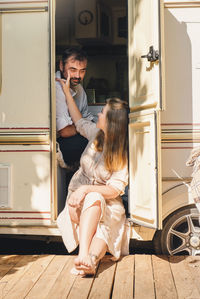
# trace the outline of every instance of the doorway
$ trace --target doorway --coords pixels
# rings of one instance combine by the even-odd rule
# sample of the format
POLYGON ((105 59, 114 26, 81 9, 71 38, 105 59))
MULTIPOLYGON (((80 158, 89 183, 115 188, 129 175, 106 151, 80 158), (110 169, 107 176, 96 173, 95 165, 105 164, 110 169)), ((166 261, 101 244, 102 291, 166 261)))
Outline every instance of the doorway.
MULTIPOLYGON (((69 47, 81 48, 87 53, 88 59, 88 64, 87 71, 82 84, 87 96, 89 110, 94 116, 94 120, 97 121, 97 115, 99 111, 105 103, 107 98, 112 97, 118 97, 128 102, 128 57, 127 52, 128 35, 127 12, 127 1, 125 0, 73 0, 58 0, 56 4, 55 29, 56 41, 56 71, 59 71, 59 62, 64 50, 69 47)), ((58 213, 63 209, 66 198, 65 177, 65 170, 61 168, 58 172, 58 213)))

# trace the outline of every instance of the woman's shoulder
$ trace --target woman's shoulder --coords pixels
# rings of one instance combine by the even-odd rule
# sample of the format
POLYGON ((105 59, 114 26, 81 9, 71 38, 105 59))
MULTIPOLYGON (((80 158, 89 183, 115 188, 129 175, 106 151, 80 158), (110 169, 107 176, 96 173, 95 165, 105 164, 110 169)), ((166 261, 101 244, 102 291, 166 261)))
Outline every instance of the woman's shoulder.
POLYGON ((96 125, 97 124, 92 121, 85 118, 80 118, 75 124, 76 128, 78 132, 89 140, 93 139, 95 137, 99 130, 96 126, 96 125))

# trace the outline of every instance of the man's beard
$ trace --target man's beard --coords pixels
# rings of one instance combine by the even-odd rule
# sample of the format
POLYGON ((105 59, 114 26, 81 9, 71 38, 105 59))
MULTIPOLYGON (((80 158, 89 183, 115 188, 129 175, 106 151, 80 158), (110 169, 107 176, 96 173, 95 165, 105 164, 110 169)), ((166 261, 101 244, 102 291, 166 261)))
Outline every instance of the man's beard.
POLYGON ((70 86, 78 86, 76 85, 80 84, 81 80, 80 78, 70 78, 70 86))
MULTIPOLYGON (((70 86, 72 87, 76 86, 81 83, 81 78, 80 78, 72 77, 74 78, 70 78, 70 86)), ((65 77, 63 72, 61 71, 60 70, 61 75, 61 79, 67 80, 66 79, 68 78, 65 77)))

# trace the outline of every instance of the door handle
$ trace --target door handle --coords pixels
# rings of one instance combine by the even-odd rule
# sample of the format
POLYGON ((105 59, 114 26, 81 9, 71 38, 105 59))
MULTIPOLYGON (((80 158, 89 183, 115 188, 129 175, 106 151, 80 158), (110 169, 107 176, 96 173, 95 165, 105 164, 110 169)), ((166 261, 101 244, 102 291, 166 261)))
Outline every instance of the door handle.
POLYGON ((151 62, 155 62, 155 61, 159 60, 159 51, 154 49, 154 47, 152 46, 149 47, 149 53, 148 51, 147 55, 142 55, 141 58, 147 58, 147 60, 151 62))

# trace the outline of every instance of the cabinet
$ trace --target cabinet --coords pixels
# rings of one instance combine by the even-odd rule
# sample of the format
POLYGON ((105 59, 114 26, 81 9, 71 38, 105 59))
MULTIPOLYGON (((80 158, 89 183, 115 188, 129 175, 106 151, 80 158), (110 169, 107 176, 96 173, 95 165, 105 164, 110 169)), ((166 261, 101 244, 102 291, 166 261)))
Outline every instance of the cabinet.
POLYGON ((127 23, 126 8, 124 7, 113 7, 112 10, 112 21, 113 39, 113 44, 118 45, 122 45, 127 43, 127 33, 128 35, 127 28, 127 23))

